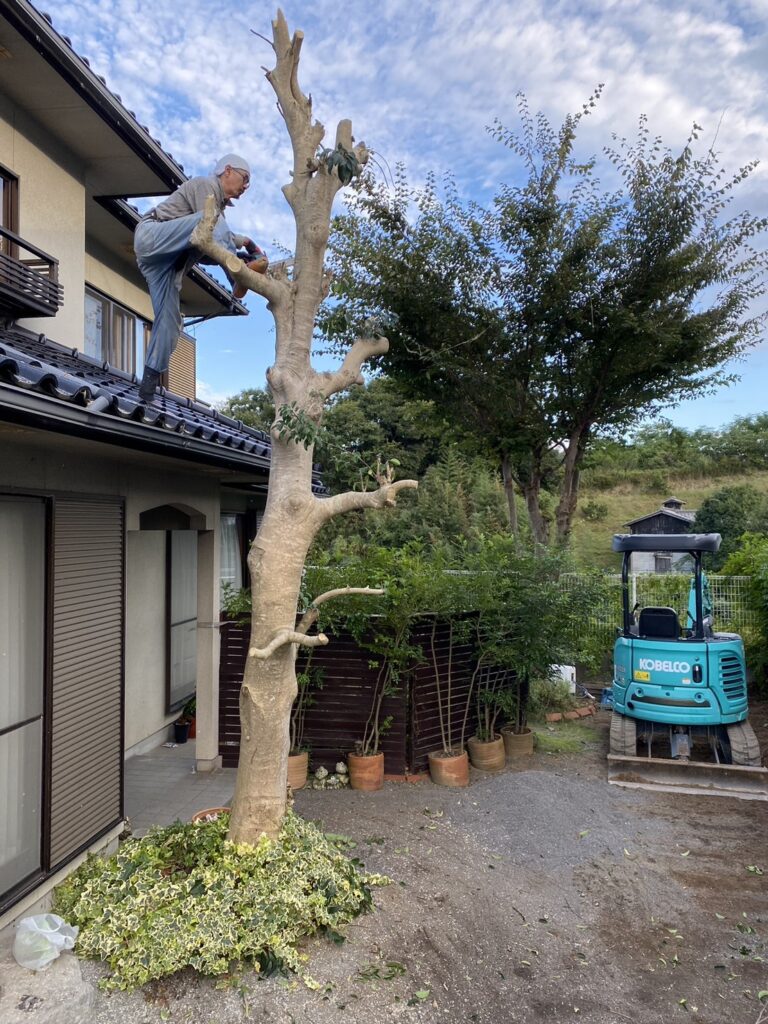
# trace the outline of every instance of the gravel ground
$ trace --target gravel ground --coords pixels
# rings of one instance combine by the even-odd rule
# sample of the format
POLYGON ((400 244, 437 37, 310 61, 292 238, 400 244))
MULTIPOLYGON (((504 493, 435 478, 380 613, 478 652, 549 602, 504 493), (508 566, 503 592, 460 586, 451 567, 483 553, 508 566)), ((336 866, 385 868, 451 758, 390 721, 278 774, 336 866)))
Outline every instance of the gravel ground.
MULTIPOLYGON (((356 841, 356 853, 371 870, 386 873, 394 883, 376 893, 377 911, 354 922, 342 947, 321 939, 307 942, 311 973, 326 986, 317 994, 293 979, 259 979, 250 971, 217 984, 188 972, 131 994, 96 995, 84 1016, 69 1015, 64 1005, 53 1018, 59 1023, 140 1024, 166 1020, 188 1024, 234 1024, 245 1020, 285 1024, 335 1024, 346 1019, 360 1024, 583 1021, 592 1024, 669 1024, 757 1024, 761 1009, 757 993, 768 988, 768 805, 716 798, 661 796, 609 787, 604 780, 608 715, 593 722, 594 742, 582 755, 536 755, 524 768, 489 777, 475 772, 468 790, 445 790, 428 783, 387 783, 381 792, 303 791, 297 794, 297 811, 356 841)), ((102 972, 101 966, 85 962, 80 966, 90 994, 102 972)), ((768 706, 752 712, 768 750, 768 706)), ((43 1018, 25 1011, 28 1022, 43 1018)))

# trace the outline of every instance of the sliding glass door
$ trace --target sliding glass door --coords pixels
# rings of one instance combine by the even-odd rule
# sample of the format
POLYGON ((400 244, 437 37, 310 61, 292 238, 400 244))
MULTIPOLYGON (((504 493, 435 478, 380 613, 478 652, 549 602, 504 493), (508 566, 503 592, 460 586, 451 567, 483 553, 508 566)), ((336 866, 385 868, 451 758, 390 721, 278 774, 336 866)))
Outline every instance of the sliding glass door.
POLYGON ((39 499, 0 496, 0 807, 3 819, 0 829, 0 897, 42 868, 43 759, 44 744, 45 604, 45 503, 39 499))

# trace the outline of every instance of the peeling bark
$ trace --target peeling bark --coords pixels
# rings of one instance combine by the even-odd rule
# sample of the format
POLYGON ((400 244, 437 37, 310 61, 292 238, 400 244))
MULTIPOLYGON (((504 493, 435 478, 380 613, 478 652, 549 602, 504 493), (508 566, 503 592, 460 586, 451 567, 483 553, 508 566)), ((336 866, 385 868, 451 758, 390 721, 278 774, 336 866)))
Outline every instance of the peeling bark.
MULTIPOLYGON (((229 837, 236 842, 256 843, 261 835, 276 836, 285 813, 291 708, 298 689, 295 670, 297 646, 316 646, 328 641, 323 635, 306 635, 318 615, 310 609, 296 626, 302 570, 310 546, 318 530, 331 516, 355 509, 377 508, 395 504, 399 490, 418 486, 415 481, 380 478, 378 490, 343 494, 320 500, 311 493, 313 448, 282 437, 273 425, 269 487, 265 515, 247 558, 252 582, 252 632, 240 701, 241 748, 229 837)), ((293 147, 292 181, 282 188, 296 223, 296 250, 291 279, 284 270, 258 275, 212 240, 212 231, 217 215, 211 202, 192 239, 195 246, 228 270, 235 279, 266 299, 276 325, 275 363, 266 374, 277 410, 289 405, 319 423, 327 399, 361 380, 362 365, 371 357, 388 351, 387 338, 358 338, 337 371, 322 373, 312 367, 310 357, 315 317, 331 281, 323 263, 329 233, 332 205, 342 181, 317 155, 326 130, 312 118, 312 100, 301 92, 297 75, 304 34, 297 32, 291 37, 282 10, 272 24, 275 67, 265 73, 275 92, 293 147)), ((369 155, 364 143, 354 144, 350 121, 340 121, 335 138, 364 166, 369 155)), ((315 599, 315 606, 334 594, 315 599)))

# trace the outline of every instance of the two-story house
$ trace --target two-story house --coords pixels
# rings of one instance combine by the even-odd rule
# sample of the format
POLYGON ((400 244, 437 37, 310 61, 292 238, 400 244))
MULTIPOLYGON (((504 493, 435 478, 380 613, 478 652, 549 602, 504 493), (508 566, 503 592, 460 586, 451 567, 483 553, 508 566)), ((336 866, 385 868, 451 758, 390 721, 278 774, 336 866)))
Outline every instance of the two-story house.
MULTIPOLYGON (((169 194, 185 178, 183 170, 58 33, 49 19, 25 0, 0 0, 0 817, 0 926, 36 900, 87 851, 114 842, 123 821, 123 758, 164 742, 181 703, 197 691, 197 768, 202 771, 218 765, 218 685, 220 577, 240 583, 245 540, 265 499, 270 451, 269 438, 195 401, 194 340, 182 335, 160 399, 150 408, 139 403, 137 381, 152 313, 147 290, 135 266, 131 236, 139 215, 128 202, 135 197, 169 194)), ((182 302, 186 318, 241 315, 247 312, 215 278, 195 268, 184 283, 182 302)))

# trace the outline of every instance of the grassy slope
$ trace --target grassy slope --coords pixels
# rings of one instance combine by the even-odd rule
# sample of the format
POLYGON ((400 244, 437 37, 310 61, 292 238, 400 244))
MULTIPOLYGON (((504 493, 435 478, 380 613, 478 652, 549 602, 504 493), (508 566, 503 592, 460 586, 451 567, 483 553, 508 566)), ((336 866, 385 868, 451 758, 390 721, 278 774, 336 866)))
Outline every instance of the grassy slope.
POLYGON ((608 516, 600 522, 586 521, 577 510, 574 522, 572 549, 579 564, 586 568, 595 567, 620 572, 620 557, 610 552, 612 534, 628 532, 624 524, 630 520, 656 510, 666 498, 672 495, 686 502, 685 510, 696 510, 705 498, 725 486, 748 484, 760 491, 768 493, 768 471, 747 475, 709 479, 680 479, 670 476, 668 490, 663 494, 650 492, 631 485, 622 485, 610 490, 602 491, 582 489, 579 500, 580 508, 590 500, 608 505, 608 516))

